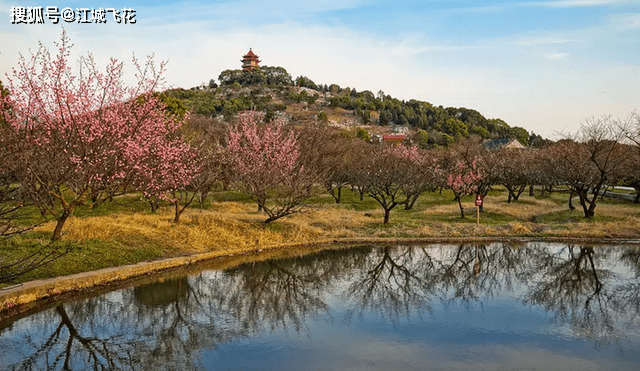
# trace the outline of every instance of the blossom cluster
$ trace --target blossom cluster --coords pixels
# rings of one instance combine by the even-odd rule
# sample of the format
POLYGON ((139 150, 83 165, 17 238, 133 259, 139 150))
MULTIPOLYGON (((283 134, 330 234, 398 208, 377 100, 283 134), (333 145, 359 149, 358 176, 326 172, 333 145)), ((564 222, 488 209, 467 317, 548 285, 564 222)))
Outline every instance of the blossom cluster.
POLYGON ((283 122, 276 122, 270 125, 266 125, 260 130, 258 126, 263 120, 259 113, 249 112, 240 116, 240 124, 236 130, 230 130, 229 135, 228 152, 229 158, 236 172, 247 175, 247 179, 251 179, 263 184, 268 181, 279 183, 294 171, 300 154, 297 142, 293 132, 283 133, 283 122))
POLYGON ((41 6, 28 7, 18 6, 11 6, 11 24, 45 24, 45 18, 50 20, 54 24, 58 24, 61 18, 65 22, 70 23, 74 22, 81 23, 98 23, 105 24, 110 13, 116 23, 135 24, 137 20, 135 19, 136 13, 135 9, 129 8, 118 9, 112 8, 74 8, 66 7, 60 10, 57 6, 48 6, 44 8, 41 6))
POLYGON ((63 32, 58 55, 52 56, 44 46, 28 60, 23 58, 12 77, 7 76, 9 94, 1 98, 0 103, 12 109, 0 111, 0 122, 9 123, 3 127, 7 146, 5 164, 16 176, 37 205, 58 219, 54 240, 59 238, 59 230, 76 206, 85 203, 89 197, 94 202, 116 190, 134 187, 146 195, 157 197, 183 189, 198 171, 194 150, 182 137, 180 129, 187 115, 172 115, 156 89, 161 84, 164 62, 157 68, 150 56, 142 67, 135 58, 138 81, 135 86, 127 86, 122 82, 123 64, 112 58, 104 70, 98 69, 91 55, 80 59, 80 72, 76 73, 71 69, 69 40, 63 32))
POLYGON ((235 180, 242 184, 244 189, 258 204, 259 208, 265 211, 269 217, 266 222, 272 221, 296 211, 298 206, 304 199, 308 198, 311 191, 312 177, 300 162, 300 147, 294 132, 284 130, 285 121, 278 120, 268 123, 264 123, 264 115, 253 111, 239 115, 239 125, 229 128, 226 152, 226 160, 233 171, 235 180), (273 199, 271 205, 266 204, 273 199))
POLYGON ((456 166, 447 177, 447 185, 451 188, 455 195, 456 199, 462 196, 472 194, 478 190, 478 182, 482 180, 483 176, 477 168, 475 159, 470 167, 465 165, 462 161, 458 161, 456 166))

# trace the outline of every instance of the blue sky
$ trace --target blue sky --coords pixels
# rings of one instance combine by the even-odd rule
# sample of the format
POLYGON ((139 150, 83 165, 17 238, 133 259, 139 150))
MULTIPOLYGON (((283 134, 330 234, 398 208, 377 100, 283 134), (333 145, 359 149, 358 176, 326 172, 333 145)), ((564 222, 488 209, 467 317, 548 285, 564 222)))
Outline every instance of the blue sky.
POLYGON ((73 43, 76 57, 91 52, 103 66, 109 56, 129 62, 133 53, 141 57, 151 54, 169 62, 166 77, 168 86, 189 88, 216 78, 223 70, 239 68, 242 55, 251 47, 265 65, 284 67, 294 78, 303 74, 317 83, 334 83, 376 93, 380 90, 399 99, 420 99, 437 105, 474 108, 489 118, 503 118, 510 126, 520 126, 549 138, 557 139, 560 132, 573 133, 587 117, 606 115, 624 117, 640 107, 640 1, 592 0, 510 1, 372 1, 368 0, 186 1, 49 1, 0 0, 0 72, 2 76, 18 63, 18 52, 27 55, 41 42, 52 49, 61 32, 61 25, 10 24, 11 6, 51 6, 78 8, 132 8, 136 10, 137 24, 93 24, 63 23, 73 43))

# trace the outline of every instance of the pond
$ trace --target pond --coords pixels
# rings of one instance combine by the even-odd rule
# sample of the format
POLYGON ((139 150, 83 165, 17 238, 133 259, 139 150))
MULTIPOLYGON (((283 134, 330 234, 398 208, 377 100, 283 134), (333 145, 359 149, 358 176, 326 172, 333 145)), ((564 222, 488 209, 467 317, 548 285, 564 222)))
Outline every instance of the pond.
POLYGON ((335 370, 514 369, 637 370, 640 363, 640 249, 636 246, 598 246, 536 243, 516 245, 499 243, 448 245, 370 246, 328 250, 300 257, 251 262, 222 270, 202 268, 187 275, 161 276, 158 281, 66 303, 0 326, 0 370, 335 370))

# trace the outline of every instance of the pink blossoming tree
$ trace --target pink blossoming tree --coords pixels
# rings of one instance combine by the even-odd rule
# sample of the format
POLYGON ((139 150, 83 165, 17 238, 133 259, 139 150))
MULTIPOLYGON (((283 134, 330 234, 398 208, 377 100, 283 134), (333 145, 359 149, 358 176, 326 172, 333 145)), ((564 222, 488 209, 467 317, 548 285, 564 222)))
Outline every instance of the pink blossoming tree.
POLYGON ((232 170, 235 180, 240 186, 258 205, 258 209, 264 211, 267 215, 266 223, 276 220, 299 210, 299 206, 311 195, 314 176, 299 163, 300 154, 298 142, 293 131, 286 133, 283 127, 285 122, 279 121, 268 123, 263 123, 263 114, 251 111, 240 115, 238 125, 229 129, 226 151, 226 158, 232 170))
POLYGON ((201 167, 196 151, 178 137, 173 138, 158 138, 155 144, 147 147, 144 156, 146 160, 139 165, 137 181, 137 188, 141 189, 152 206, 152 212, 157 208, 157 200, 163 200, 171 202, 174 208, 174 222, 178 223, 181 215, 184 211, 193 201, 198 192, 188 192, 187 188, 201 167))
POLYGON ((123 64, 112 58, 104 71, 98 69, 91 56, 81 59, 79 74, 74 74, 69 64, 70 48, 68 37, 63 33, 58 49, 58 54, 54 57, 41 43, 39 50, 28 60, 22 57, 18 67, 8 79, 11 95, 5 97, 13 110, 3 112, 7 133, 15 138, 16 151, 24 160, 15 170, 24 191, 44 215, 52 216, 57 222, 51 240, 60 239, 64 224, 77 206, 93 202, 101 202, 100 197, 114 196, 114 190, 126 191, 124 185, 137 184, 144 190, 173 189, 187 182, 193 171, 182 171, 181 166, 172 165, 188 148, 177 133, 182 121, 166 113, 165 106, 154 92, 159 86, 164 68, 162 63, 158 70, 150 57, 142 67, 135 59, 137 85, 127 87, 122 80, 123 64))
POLYGON ((461 214, 461 218, 464 218, 464 208, 461 202, 462 197, 476 193, 483 178, 483 176, 477 168, 475 159, 469 166, 462 161, 458 161, 456 165, 448 171, 447 182, 447 186, 454 192, 454 198, 458 203, 461 214))

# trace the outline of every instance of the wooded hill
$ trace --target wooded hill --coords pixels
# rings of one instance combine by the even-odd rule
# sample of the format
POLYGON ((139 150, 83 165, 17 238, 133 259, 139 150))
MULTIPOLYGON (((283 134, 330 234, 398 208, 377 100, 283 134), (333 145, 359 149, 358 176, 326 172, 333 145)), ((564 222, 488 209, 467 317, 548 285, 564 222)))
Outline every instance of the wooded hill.
POLYGON ((367 90, 359 91, 355 88, 343 88, 336 84, 317 84, 308 77, 300 76, 293 80, 288 72, 282 67, 263 66, 250 70, 225 70, 218 77, 219 84, 213 79, 205 86, 169 90, 167 94, 183 101, 192 114, 224 119, 244 110, 257 110, 266 112, 268 120, 278 113, 289 115, 294 121, 302 124, 316 120, 331 121, 346 128, 352 128, 357 135, 366 138, 370 135, 388 133, 398 126, 408 128, 407 133, 414 143, 424 148, 448 145, 474 135, 480 136, 484 139, 515 138, 526 146, 539 147, 547 141, 540 136, 516 126, 512 127, 500 118, 487 119, 475 109, 437 106, 431 103, 413 99, 406 101, 397 99, 380 91, 375 94, 367 90))

